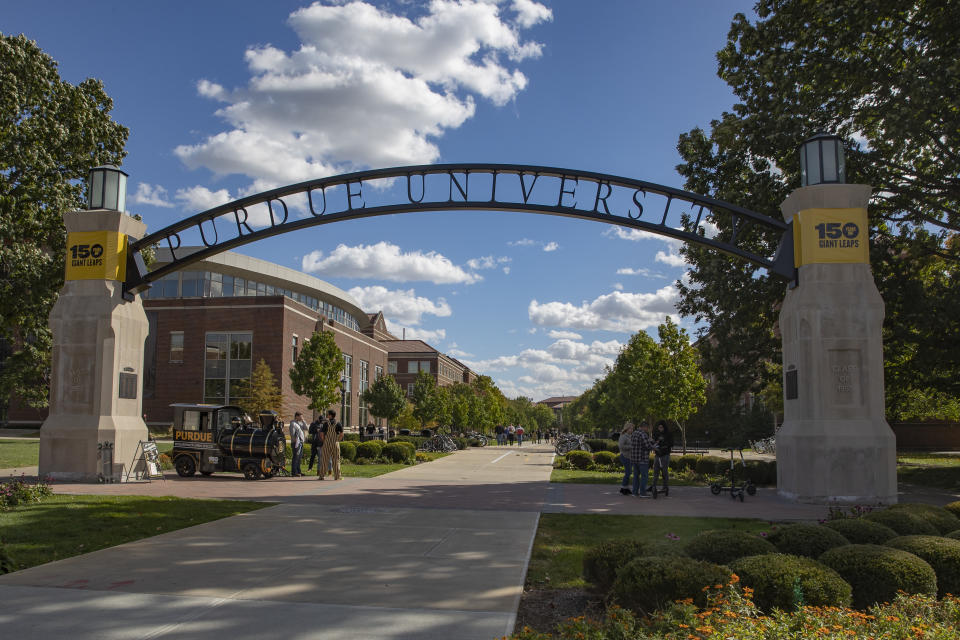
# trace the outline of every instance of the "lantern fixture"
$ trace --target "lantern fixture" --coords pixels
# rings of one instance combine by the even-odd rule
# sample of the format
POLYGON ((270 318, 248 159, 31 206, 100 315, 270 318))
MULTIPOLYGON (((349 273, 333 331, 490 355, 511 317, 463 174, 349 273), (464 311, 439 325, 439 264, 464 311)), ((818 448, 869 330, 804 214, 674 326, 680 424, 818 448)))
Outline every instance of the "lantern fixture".
POLYGON ((128 174, 113 165, 104 165, 90 169, 88 180, 88 195, 87 206, 88 210, 101 209, 120 211, 125 211, 126 185, 128 174))
POLYGON ((802 187, 820 184, 845 184, 845 158, 841 138, 836 135, 819 132, 801 144, 800 149, 801 181, 802 187))

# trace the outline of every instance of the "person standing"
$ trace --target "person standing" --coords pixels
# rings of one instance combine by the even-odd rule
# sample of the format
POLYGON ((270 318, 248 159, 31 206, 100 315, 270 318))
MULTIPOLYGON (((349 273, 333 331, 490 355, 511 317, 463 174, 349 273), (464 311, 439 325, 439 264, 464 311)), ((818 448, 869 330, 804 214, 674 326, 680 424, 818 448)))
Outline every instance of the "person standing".
POLYGON ((518 442, 518 446, 522 446, 523 438, 524 434, 524 430, 522 426, 518 426, 516 430, 517 440, 518 442))
POLYGON ((336 420, 336 410, 327 410, 327 419, 321 428, 322 439, 321 460, 318 469, 318 479, 323 481, 325 473, 332 463, 332 471, 335 480, 341 480, 340 455, 339 443, 343 438, 344 433, 342 424, 336 420))
POLYGON ((673 445, 673 438, 665 420, 660 420, 655 425, 652 437, 655 446, 654 455, 653 478, 652 476, 653 487, 657 484, 658 472, 662 477, 662 484, 664 496, 668 495, 669 487, 668 488, 669 476, 668 472, 670 455, 673 445))
POLYGON ((633 476, 632 491, 633 495, 642 498, 647 498, 646 492, 647 478, 649 470, 649 457, 654 445, 648 432, 649 428, 646 422, 642 422, 639 428, 635 430, 631 437, 630 448, 630 461, 632 466, 633 476))
POLYGON ((308 471, 312 470, 314 463, 320 459, 321 443, 321 438, 320 429, 322 425, 322 414, 309 425, 308 434, 311 447, 311 452, 308 464, 308 471))
POLYGON ((293 452, 293 456, 291 466, 291 476, 298 477, 303 475, 300 469, 305 438, 304 431, 306 427, 300 412, 296 412, 293 420, 290 424, 291 445, 293 452))
POLYGON ((618 440, 618 444, 620 455, 620 459, 624 467, 624 474, 621 485, 620 493, 624 495, 630 495, 631 491, 629 487, 631 476, 632 464, 630 460, 631 438, 635 428, 633 422, 627 421, 624 424, 618 440))
POLYGON ((507 428, 507 439, 510 446, 513 446, 515 439, 516 430, 515 426, 511 424, 507 428))

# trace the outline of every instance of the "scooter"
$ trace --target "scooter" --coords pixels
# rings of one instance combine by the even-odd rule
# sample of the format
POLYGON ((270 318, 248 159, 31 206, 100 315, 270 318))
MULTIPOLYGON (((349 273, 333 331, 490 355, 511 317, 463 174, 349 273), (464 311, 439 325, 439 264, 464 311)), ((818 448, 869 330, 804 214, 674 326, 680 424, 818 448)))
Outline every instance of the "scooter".
MULTIPOLYGON (((713 495, 718 495, 724 491, 729 491, 732 499, 738 499, 743 502, 745 493, 751 496, 756 495, 756 487, 748 477, 739 485, 736 484, 736 478, 734 458, 734 453, 735 449, 730 449, 723 449, 721 451, 730 453, 729 480, 729 486, 725 486, 718 483, 712 483, 710 488, 713 495)), ((743 448, 738 448, 741 460, 741 466, 745 469, 743 454, 743 448)))

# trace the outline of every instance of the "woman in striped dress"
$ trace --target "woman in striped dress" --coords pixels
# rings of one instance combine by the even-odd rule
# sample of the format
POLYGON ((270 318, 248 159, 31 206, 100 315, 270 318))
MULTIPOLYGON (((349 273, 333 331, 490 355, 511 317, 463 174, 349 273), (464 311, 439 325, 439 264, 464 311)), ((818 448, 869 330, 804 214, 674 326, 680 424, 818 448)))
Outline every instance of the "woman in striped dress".
POLYGON ((337 480, 341 479, 339 442, 343 439, 343 427, 341 423, 336 421, 336 411, 328 410, 327 419, 321 428, 322 445, 321 452, 321 460, 318 470, 318 479, 323 481, 325 473, 332 463, 334 479, 337 480))

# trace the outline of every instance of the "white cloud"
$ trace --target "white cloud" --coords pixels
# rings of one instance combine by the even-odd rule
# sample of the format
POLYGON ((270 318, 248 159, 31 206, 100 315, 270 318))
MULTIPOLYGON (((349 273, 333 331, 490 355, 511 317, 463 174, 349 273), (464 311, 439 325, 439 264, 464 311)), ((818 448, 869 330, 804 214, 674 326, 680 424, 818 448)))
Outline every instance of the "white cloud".
POLYGON ((526 238, 522 238, 522 239, 514 241, 508 241, 508 246, 532 246, 537 244, 537 241, 530 239, 526 238))
MULTIPOLYGON (((473 270, 492 269, 499 265, 511 262, 512 258, 501 256, 502 257, 485 256, 484 257, 471 259, 466 262, 466 266, 473 270)), ((507 271, 510 267, 506 267, 507 271)))
POLYGON ((408 340, 421 340, 433 346, 437 345, 445 339, 446 333, 444 329, 430 330, 414 327, 406 327, 404 332, 404 328, 388 322, 388 328, 390 332, 399 337, 404 336, 408 340))
POLYGON ((475 99, 485 99, 500 107, 514 98, 529 82, 516 65, 541 54, 541 44, 523 41, 519 31, 552 18, 550 10, 531 0, 517 0, 507 12, 496 3, 474 0, 432 0, 417 17, 411 18, 356 0, 348 2, 316 2, 289 15, 288 23, 300 38, 300 47, 288 52, 269 45, 248 48, 245 57, 251 77, 246 86, 230 89, 205 79, 197 83, 198 95, 222 103, 217 113, 229 127, 194 144, 179 145, 174 151, 189 168, 206 167, 217 175, 240 174, 250 177, 258 186, 299 182, 362 167, 383 167, 434 162, 440 155, 435 142, 448 129, 457 128, 476 113, 475 99))
POLYGON ((543 249, 544 252, 551 252, 557 250, 559 247, 558 243, 551 241, 544 246, 543 249))
POLYGON ((201 212, 236 199, 225 189, 214 191, 202 186, 195 186, 190 188, 178 189, 175 194, 175 199, 183 205, 183 208, 197 212, 201 212))
POLYGON ((673 267, 686 267, 690 266, 683 256, 673 252, 667 253, 662 251, 658 251, 655 257, 655 261, 663 263, 673 267))
POLYGON ((602 330, 631 333, 659 325, 668 315, 679 321, 675 306, 678 296, 677 290, 672 284, 652 293, 627 293, 616 291, 601 296, 590 302, 584 302, 579 305, 566 302, 549 302, 541 304, 536 300, 531 301, 528 308, 528 316, 535 325, 569 328, 583 330, 602 330))
POLYGON ((453 348, 448 348, 446 352, 447 354, 457 358, 467 358, 472 357, 475 355, 467 352, 455 347, 451 347, 453 348))
POLYGON ((503 272, 505 275, 509 275, 512 267, 506 266, 504 267, 503 268, 503 272))
POLYGON ((425 253, 418 251, 404 253, 398 246, 382 241, 374 245, 361 245, 353 247, 339 245, 326 257, 322 251, 316 250, 305 256, 302 261, 302 268, 305 272, 331 276, 380 279, 392 281, 428 281, 438 284, 465 283, 472 284, 482 280, 481 276, 467 272, 442 255, 433 251, 425 253))
POLYGON ((613 289, 617 291, 623 291, 624 287, 621 283, 614 283, 612 286, 613 289))
POLYGON ((159 185, 153 185, 141 182, 137 186, 137 190, 129 200, 133 203, 168 208, 174 207, 174 204, 168 200, 167 190, 163 187, 159 185))
POLYGON ((639 268, 635 269, 631 268, 622 268, 617 270, 617 275, 636 275, 654 278, 664 278, 665 276, 646 268, 639 268))
POLYGON ((550 338, 555 340, 562 339, 577 340, 581 340, 582 336, 579 334, 574 332, 566 331, 551 330, 548 334, 550 338))
POLYGON ((390 322, 406 326, 420 324, 423 315, 427 314, 442 317, 447 317, 451 315, 451 309, 447 302, 441 298, 435 302, 427 298, 416 295, 414 289, 404 290, 389 290, 382 286, 353 287, 347 292, 355 298, 363 309, 370 312, 383 311, 385 318, 390 322))

